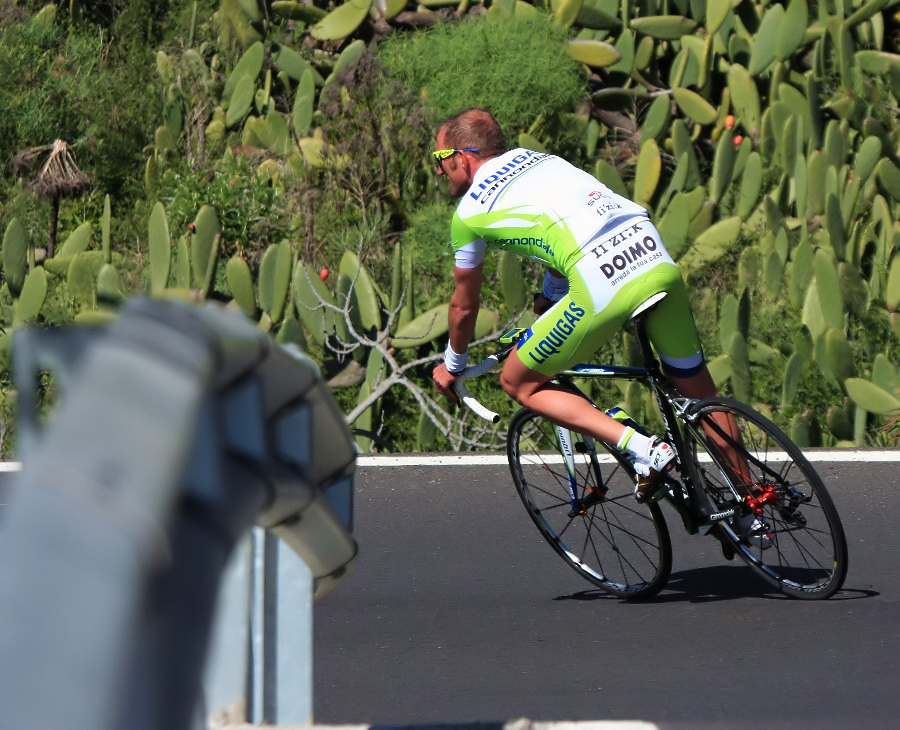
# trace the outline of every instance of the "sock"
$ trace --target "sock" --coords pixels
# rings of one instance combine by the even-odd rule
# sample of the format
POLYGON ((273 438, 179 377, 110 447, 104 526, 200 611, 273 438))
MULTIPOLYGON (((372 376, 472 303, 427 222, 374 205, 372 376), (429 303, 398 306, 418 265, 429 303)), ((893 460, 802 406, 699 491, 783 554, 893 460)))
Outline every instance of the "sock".
POLYGON ((645 436, 639 433, 630 427, 627 426, 617 445, 617 448, 630 454, 639 460, 646 461, 652 441, 651 437, 645 436))

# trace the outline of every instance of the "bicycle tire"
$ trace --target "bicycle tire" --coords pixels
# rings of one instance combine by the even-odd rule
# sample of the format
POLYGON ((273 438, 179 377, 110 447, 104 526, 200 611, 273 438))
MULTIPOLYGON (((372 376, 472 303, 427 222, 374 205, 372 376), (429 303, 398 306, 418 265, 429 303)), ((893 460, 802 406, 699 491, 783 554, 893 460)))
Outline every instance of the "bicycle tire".
POLYGON ((843 526, 833 501, 819 475, 797 446, 771 421, 748 406, 736 400, 722 397, 702 400, 692 406, 687 416, 693 426, 686 435, 694 483, 700 485, 719 511, 736 508, 737 517, 716 523, 719 535, 756 573, 788 596, 803 599, 826 599, 842 588, 848 568, 848 552, 843 526), (701 427, 712 423, 713 414, 725 414, 734 418, 740 434, 740 441, 730 441, 733 447, 740 450, 750 470, 750 475, 737 473, 722 450, 701 427), (746 500, 748 494, 755 498, 766 495, 761 514, 755 513, 765 524, 766 540, 754 545, 741 538, 735 522, 738 515, 750 515, 746 500))
POLYGON ((515 487, 531 518, 545 540, 564 561, 582 577, 610 594, 630 600, 645 599, 656 595, 665 585, 671 572, 672 549, 667 525, 658 504, 639 505, 634 498, 634 477, 627 463, 606 447, 614 459, 599 459, 595 449, 592 453, 576 447, 589 442, 574 434, 578 498, 582 502, 598 488, 598 476, 607 490, 605 498, 576 512, 572 509, 568 479, 554 425, 533 411, 523 407, 511 420, 507 442, 508 459, 515 487))

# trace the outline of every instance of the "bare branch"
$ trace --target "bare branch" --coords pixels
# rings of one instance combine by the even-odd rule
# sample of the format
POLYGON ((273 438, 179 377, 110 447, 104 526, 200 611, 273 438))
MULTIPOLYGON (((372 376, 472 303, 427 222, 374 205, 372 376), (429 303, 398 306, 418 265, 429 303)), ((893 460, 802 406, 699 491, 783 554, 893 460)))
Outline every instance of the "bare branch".
MULTIPOLYGON (((344 357, 360 347, 377 351, 381 356, 385 373, 372 382, 370 391, 344 418, 351 425, 395 386, 403 387, 412 395, 421 410, 448 440, 454 450, 471 449, 497 449, 503 445, 503 437, 498 426, 482 422, 468 410, 462 409, 456 414, 445 409, 429 392, 410 377, 410 373, 425 366, 439 362, 441 357, 438 353, 400 363, 396 356, 396 349, 390 344, 395 338, 391 333, 404 303, 405 291, 395 308, 382 310, 386 317, 385 325, 372 335, 357 330, 351 315, 351 304, 359 273, 340 296, 345 297, 343 301, 335 304, 325 301, 312 285, 312 281, 307 271, 307 283, 318 299, 318 306, 310 309, 330 310, 340 317, 345 331, 339 337, 335 331, 326 346, 332 352, 344 357)), ((524 309, 510 316, 502 329, 472 342, 472 347, 494 341, 524 315, 524 309)))

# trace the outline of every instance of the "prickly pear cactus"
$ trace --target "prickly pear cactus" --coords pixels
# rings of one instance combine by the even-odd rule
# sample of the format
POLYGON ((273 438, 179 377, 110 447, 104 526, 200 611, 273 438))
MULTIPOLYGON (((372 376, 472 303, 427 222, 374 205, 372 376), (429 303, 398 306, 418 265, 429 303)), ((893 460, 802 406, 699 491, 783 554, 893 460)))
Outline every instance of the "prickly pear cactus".
MULTIPOLYGON (((173 240, 159 195, 173 160, 204 143, 206 155, 217 156, 240 144, 261 158, 253 170, 280 194, 286 181, 315 185, 316 176, 344 165, 323 120, 323 91, 334 92, 344 107, 354 101, 354 88, 341 88, 343 74, 390 32, 420 32, 457 22, 507 22, 521 14, 542 15, 568 33, 564 49, 586 78, 587 95, 565 119, 538 119, 526 129, 509 129, 509 139, 552 152, 571 135, 582 148, 574 158, 610 188, 643 204, 690 283, 724 282, 710 309, 709 360, 721 388, 752 400, 765 396, 783 424, 811 444, 861 442, 900 406, 897 341, 900 337, 900 169, 896 155, 900 139, 895 111, 900 93, 900 58, 893 43, 897 4, 883 0, 846 0, 842 2, 698 0, 498 0, 491 3, 391 0, 347 0, 327 3, 292 0, 221 0, 210 31, 219 35, 215 53, 207 45, 157 53, 155 66, 161 83, 154 144, 143 173, 149 201, 147 286, 154 295, 231 296, 241 309, 280 339, 326 350, 352 342, 351 328, 383 340, 404 357, 439 349, 446 334, 446 310, 434 293, 417 289, 418 262, 411 251, 395 247, 391 281, 364 256, 338 250, 321 276, 322 261, 302 260, 302 241, 261 241, 257 258, 232 255, 222 261, 220 211, 198 202, 191 233, 173 240), (829 402, 814 414, 803 400, 811 382, 827 383, 829 402)), ((99 220, 76 226, 53 258, 41 260, 20 223, 3 220, 3 326, 43 320, 47 301, 65 298, 73 306, 68 318, 111 305, 122 295, 108 201, 99 220)), ((527 285, 519 261, 503 259, 497 269, 497 300, 505 319, 527 307, 527 285)), ((485 310, 477 328, 482 335, 500 324, 498 314, 485 310)), ((53 25, 55 6, 48 6, 30 22, 53 25)), ((433 444, 433 433, 422 423, 418 442, 433 444)), ((374 363, 371 349, 363 345, 355 358, 374 363)), ((429 88, 415 90, 428 105, 429 88)), ((369 414, 385 417, 379 403, 369 414)))

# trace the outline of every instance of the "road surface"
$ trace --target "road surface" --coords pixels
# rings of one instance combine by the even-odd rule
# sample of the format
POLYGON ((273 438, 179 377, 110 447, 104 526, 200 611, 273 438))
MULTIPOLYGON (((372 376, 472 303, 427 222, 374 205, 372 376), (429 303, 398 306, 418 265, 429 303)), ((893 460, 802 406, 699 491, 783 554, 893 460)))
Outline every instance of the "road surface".
POLYGON ((644 720, 663 727, 798 728, 896 727, 900 706, 900 572, 898 568, 900 521, 900 452, 876 463, 816 463, 844 520, 851 563, 843 592, 825 602, 805 602, 784 598, 738 561, 726 562, 715 539, 685 535, 677 516, 666 507, 675 553, 672 577, 666 589, 651 603, 628 603, 600 592, 561 562, 540 537, 517 498, 506 465, 392 466, 360 465, 354 527, 362 550, 354 575, 316 607, 314 720, 319 724, 415 725, 480 723, 499 724, 518 718, 537 720, 644 720))

